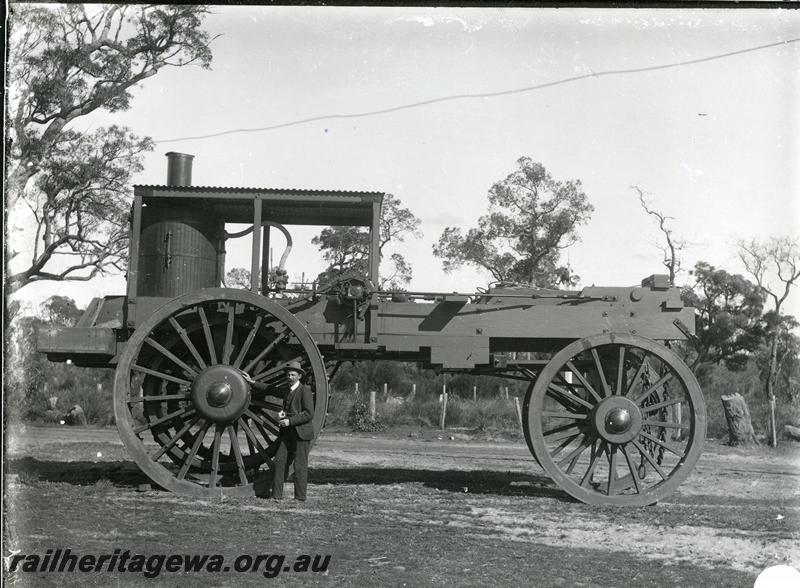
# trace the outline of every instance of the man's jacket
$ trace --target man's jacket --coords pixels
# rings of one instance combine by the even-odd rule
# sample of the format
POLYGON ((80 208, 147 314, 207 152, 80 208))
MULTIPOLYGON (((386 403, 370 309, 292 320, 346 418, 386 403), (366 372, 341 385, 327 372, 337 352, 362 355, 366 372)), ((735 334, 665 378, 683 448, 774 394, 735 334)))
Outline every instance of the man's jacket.
POLYGON ((290 426, 294 427, 300 440, 312 440, 314 436, 313 426, 312 421, 314 413, 314 405, 312 392, 309 386, 301 384, 296 388, 288 391, 284 401, 284 409, 289 420, 290 426))

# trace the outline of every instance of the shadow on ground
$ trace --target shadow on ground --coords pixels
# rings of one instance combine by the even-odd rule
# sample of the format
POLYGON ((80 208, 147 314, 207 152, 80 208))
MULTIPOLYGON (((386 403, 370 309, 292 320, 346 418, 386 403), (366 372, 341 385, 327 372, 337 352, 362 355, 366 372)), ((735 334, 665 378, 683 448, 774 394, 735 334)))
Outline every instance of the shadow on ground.
MULTIPOLYGON (((354 467, 350 468, 310 468, 309 477, 313 484, 348 485, 387 485, 409 483, 420 483, 427 487, 457 493, 488 494, 502 496, 534 496, 549 497, 569 502, 573 501, 544 477, 517 473, 481 470, 473 471, 447 470, 422 470, 398 468, 354 467)), ((125 461, 104 462, 76 461, 68 462, 39 460, 28 456, 10 461, 7 465, 7 473, 18 474, 23 484, 31 481, 42 482, 65 483, 82 486, 94 484, 102 480, 107 480, 116 486, 138 488, 142 485, 148 485, 152 482, 133 462, 125 461)), ((261 496, 270 483, 270 474, 262 471, 255 481, 255 494, 261 496)))

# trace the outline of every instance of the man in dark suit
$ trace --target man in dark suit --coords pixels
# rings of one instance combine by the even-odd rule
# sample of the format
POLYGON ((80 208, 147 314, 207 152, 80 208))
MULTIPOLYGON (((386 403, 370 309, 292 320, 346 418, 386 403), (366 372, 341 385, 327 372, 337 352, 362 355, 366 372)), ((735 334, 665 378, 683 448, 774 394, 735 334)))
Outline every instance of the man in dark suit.
POLYGON ((281 430, 277 440, 278 446, 274 461, 272 490, 271 497, 275 499, 282 499, 286 469, 289 464, 294 463, 294 499, 301 501, 306 501, 308 458, 311 444, 314 434, 312 421, 314 412, 313 396, 310 387, 299 382, 305 372, 297 361, 289 361, 285 369, 289 388, 284 399, 283 413, 278 423, 281 430))

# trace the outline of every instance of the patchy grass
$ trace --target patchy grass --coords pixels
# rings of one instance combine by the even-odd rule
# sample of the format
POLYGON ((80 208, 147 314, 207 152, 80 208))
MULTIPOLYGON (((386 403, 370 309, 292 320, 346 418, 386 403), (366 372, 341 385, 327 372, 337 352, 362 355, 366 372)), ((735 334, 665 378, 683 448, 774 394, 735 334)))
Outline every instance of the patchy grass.
MULTIPOLYGON (((27 553, 42 552, 56 545, 82 553, 106 554, 111 546, 147 555, 163 553, 222 554, 228 562, 243 554, 281 554, 293 559, 301 554, 331 554, 331 565, 327 575, 282 573, 281 582, 291 585, 333 586, 390 585, 523 585, 529 582, 531 570, 535 568, 539 585, 618 585, 620 574, 632 569, 641 585, 697 585, 708 581, 736 587, 752 584, 753 574, 699 553, 693 559, 685 549, 678 565, 665 570, 652 564, 650 555, 619 549, 619 544, 608 543, 610 532, 639 533, 654 526, 620 523, 619 511, 596 511, 586 506, 541 496, 444 492, 425 483, 393 482, 391 475, 374 477, 376 484, 348 484, 312 485, 312 498, 300 508, 291 501, 275 504, 253 499, 231 499, 216 503, 181 498, 159 492, 137 493, 127 488, 98 497, 92 487, 58 483, 47 489, 14 496, 14 512, 26 515, 18 522, 15 548, 27 553), (531 509, 530 500, 536 500, 535 514, 531 509)), ((23 585, 79 585, 97 586, 144 581, 140 574, 103 573, 79 576, 68 574, 37 575, 16 574, 23 585)), ((262 574, 240 574, 229 573, 162 574, 161 580, 178 587, 221 582, 232 585, 263 583, 262 574)), ((658 555, 665 561, 677 554, 666 536, 658 555)), ((713 527, 701 532, 718 541, 713 527)), ((691 540, 692 534, 681 532, 681 541, 691 540)))
MULTIPOLYGON (((146 479, 129 460, 115 458, 95 430, 74 431, 72 439, 57 439, 50 429, 27 431, 31 442, 20 447, 9 461, 6 494, 7 546, 29 554, 60 547, 84 554, 108 554, 116 548, 142 554, 221 554, 230 562, 242 554, 285 555, 292 560, 302 554, 331 554, 328 574, 280 572, 278 583, 291 586, 440 586, 531 585, 543 586, 698 585, 751 586, 761 568, 779 563, 800 564, 797 537, 800 513, 798 448, 733 450, 714 443, 681 489, 653 508, 602 508, 576 503, 559 490, 536 467, 520 442, 459 442, 346 435, 324 437, 312 452, 309 499, 304 505, 247 498, 212 501, 190 499, 159 491, 137 491, 146 479), (100 447, 105 461, 91 459, 100 447), (81 434, 94 437, 92 443, 81 440, 81 434)), ((156 582, 179 587, 261 585, 267 580, 259 573, 162 573, 157 580, 143 578, 142 573, 28 574, 17 572, 5 578, 22 586, 125 586, 156 582)))
POLYGON ((39 478, 39 474, 35 472, 24 469, 18 472, 18 480, 22 485, 35 487, 39 485, 40 480, 39 478))

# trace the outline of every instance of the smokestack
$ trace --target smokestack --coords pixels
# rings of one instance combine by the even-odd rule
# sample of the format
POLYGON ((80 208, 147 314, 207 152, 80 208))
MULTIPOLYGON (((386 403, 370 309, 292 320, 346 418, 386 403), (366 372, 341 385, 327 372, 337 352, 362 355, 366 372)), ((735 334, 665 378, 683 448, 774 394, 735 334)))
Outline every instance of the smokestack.
POLYGON ((172 186, 192 186, 192 161, 195 155, 186 154, 175 152, 169 152, 165 154, 168 159, 167 185, 172 186))

